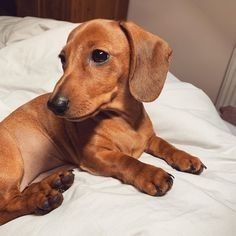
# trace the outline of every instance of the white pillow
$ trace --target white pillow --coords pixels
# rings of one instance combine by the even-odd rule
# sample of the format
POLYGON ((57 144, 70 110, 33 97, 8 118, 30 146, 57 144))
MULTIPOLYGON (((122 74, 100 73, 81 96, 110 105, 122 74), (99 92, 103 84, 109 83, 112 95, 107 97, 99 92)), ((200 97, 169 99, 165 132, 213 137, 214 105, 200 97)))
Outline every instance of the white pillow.
POLYGON ((48 30, 59 27, 63 26, 70 23, 68 23, 61 21, 54 20, 50 19, 45 19, 33 17, 23 17, 25 18, 16 17, 0 16, 0 48, 1 48, 16 42, 27 39, 36 35, 38 35, 48 30))

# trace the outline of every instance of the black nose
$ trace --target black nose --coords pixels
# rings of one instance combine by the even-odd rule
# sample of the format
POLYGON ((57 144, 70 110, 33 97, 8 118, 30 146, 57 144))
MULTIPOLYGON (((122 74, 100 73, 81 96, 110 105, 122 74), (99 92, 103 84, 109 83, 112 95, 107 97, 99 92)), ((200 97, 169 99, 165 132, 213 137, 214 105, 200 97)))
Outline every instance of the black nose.
POLYGON ((47 104, 48 108, 52 111, 57 115, 64 115, 66 111, 67 109, 68 111, 69 105, 69 100, 66 98, 62 96, 58 96, 50 100, 48 100, 47 104))

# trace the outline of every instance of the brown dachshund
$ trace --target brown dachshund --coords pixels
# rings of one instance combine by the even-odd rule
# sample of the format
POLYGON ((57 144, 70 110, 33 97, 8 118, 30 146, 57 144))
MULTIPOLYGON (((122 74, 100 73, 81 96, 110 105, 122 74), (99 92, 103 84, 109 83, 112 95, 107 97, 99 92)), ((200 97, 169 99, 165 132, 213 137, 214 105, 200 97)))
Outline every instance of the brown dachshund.
POLYGON ((205 167, 198 158, 176 148, 155 135, 152 124, 141 102, 151 102, 158 97, 162 89, 166 76, 172 51, 165 41, 130 22, 118 22, 106 20, 94 20, 82 24, 71 32, 66 45, 62 50, 59 56, 61 60, 64 73, 56 85, 53 93, 40 96, 17 109, 0 123, 0 224, 5 223, 17 217, 28 214, 45 214, 58 207, 63 201, 62 192, 66 190, 72 185, 74 178, 73 171, 61 168, 37 183, 31 183, 39 174, 68 163, 75 165, 81 169, 96 175, 108 176, 116 178, 127 184, 131 184, 141 191, 153 196, 162 196, 172 187, 173 177, 162 169, 143 163, 138 160, 142 153, 146 152, 164 160, 175 169, 199 175, 205 167))

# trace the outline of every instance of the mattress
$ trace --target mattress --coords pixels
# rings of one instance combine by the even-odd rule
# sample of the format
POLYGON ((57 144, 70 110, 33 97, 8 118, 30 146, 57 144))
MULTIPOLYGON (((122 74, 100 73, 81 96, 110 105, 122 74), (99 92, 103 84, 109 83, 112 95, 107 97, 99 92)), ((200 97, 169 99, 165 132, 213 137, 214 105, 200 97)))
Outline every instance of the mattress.
MULTIPOLYGON (((139 160, 162 168, 175 176, 173 188, 164 197, 154 197, 141 193, 132 186, 126 185, 113 178, 95 176, 75 169, 75 182, 71 188, 64 193, 64 202, 60 207, 44 216, 37 216, 29 215, 18 218, 0 227, 0 234, 5 236, 26 235, 36 236, 41 235, 68 235, 72 236, 83 235, 106 236, 104 235, 123 236, 159 235, 166 236, 201 236, 236 236, 236 138, 225 123, 219 116, 214 106, 206 94, 201 90, 188 83, 182 82, 172 74, 168 73, 167 79, 163 90, 159 98, 153 102, 144 105, 154 125, 157 134, 177 147, 201 158, 207 169, 199 176, 179 172, 173 169, 163 161, 144 153, 139 160)), ((53 87, 62 74, 61 66, 57 56, 65 43, 69 32, 78 25, 72 23, 56 21, 48 19, 0 17, 0 120, 7 116, 11 111, 33 98, 48 91, 52 91, 53 87)))

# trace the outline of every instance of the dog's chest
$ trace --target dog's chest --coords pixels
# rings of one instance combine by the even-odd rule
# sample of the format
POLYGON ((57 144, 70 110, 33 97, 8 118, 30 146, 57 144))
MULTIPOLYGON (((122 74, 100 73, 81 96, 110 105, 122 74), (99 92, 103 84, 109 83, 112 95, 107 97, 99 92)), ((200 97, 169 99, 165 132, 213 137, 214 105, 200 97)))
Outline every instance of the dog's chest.
POLYGON ((139 125, 139 126, 134 128, 130 124, 120 117, 111 117, 104 119, 94 119, 90 124, 86 125, 84 131, 91 134, 87 146, 90 146, 90 144, 96 145, 99 150, 102 148, 107 149, 114 151, 118 151, 130 156, 137 158, 142 154, 146 147, 147 142, 151 135, 152 131, 150 124, 146 120, 139 125))
POLYGON ((121 132, 116 132, 115 129, 113 133, 111 130, 112 134, 112 139, 115 146, 123 153, 136 158, 139 158, 143 152, 146 146, 147 138, 144 134, 141 133, 134 130, 130 129, 127 128, 121 132))

